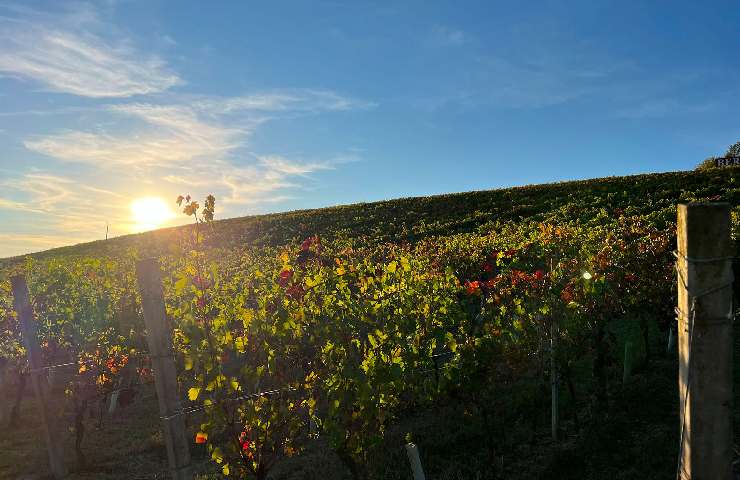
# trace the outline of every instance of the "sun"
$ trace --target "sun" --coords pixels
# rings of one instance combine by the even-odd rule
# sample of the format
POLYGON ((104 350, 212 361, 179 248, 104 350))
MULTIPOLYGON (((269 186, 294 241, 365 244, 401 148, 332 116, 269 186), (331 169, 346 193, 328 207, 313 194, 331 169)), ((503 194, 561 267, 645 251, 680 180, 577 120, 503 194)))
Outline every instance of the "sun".
POLYGON ((168 206, 161 198, 155 197, 145 197, 134 200, 130 205, 134 230, 139 232, 148 230, 152 230, 160 227, 167 223, 174 215, 168 206))

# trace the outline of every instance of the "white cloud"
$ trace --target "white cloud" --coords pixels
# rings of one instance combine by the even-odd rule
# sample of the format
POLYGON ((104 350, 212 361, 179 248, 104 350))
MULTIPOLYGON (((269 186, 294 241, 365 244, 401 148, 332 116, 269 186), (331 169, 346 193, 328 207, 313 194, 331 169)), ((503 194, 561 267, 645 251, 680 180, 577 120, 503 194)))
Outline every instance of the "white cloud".
POLYGON ((58 234, 22 233, 4 233, 0 232, 0 242, 3 246, 3 252, 4 256, 14 256, 62 246, 82 242, 79 238, 62 236, 58 234))
POLYGON ((433 27, 432 32, 432 43, 435 45, 460 46, 469 42, 470 38, 468 34, 462 30, 440 25, 438 25, 433 27))
POLYGON ((471 68, 461 68, 453 74, 459 80, 455 88, 435 96, 428 96, 415 101, 416 105, 425 110, 433 111, 451 106, 466 109, 490 108, 499 109, 535 109, 563 104, 601 91, 609 78, 620 65, 603 68, 575 59, 533 54, 529 57, 513 59, 502 56, 474 56, 471 68))
POLYGON ((213 97, 196 100, 194 104, 205 110, 214 110, 226 113, 249 111, 271 113, 317 113, 329 111, 343 111, 368 109, 376 107, 375 103, 344 96, 334 91, 311 89, 282 89, 256 94, 223 98, 213 97))
POLYGON ((0 72, 22 79, 29 79, 44 85, 48 90, 95 98, 126 97, 161 92, 181 83, 181 79, 167 67, 163 60, 154 55, 145 54, 132 47, 126 38, 111 39, 90 33, 77 33, 81 26, 99 21, 96 15, 88 9, 81 9, 74 15, 51 17, 32 13, 30 21, 8 17, 0 17, 0 72))
POLYGON ((21 224, 22 233, 33 237, 38 231, 55 232, 64 236, 65 241, 72 240, 79 242, 91 239, 91 230, 95 230, 109 221, 117 223, 122 222, 125 218, 128 206, 122 196, 114 192, 87 185, 78 178, 65 177, 47 172, 34 171, 16 178, 6 179, 0 183, 5 198, 0 198, 0 209, 20 212, 29 217, 21 224))
POLYGON ((205 155, 214 151, 201 143, 197 138, 188 138, 165 132, 145 132, 126 135, 118 135, 77 131, 69 131, 24 141, 26 148, 67 162, 84 163, 105 169, 111 167, 130 166, 165 167, 170 164, 191 159, 197 156, 205 155))
MULTIPOLYGON (((264 122, 272 119, 354 108, 367 108, 369 103, 346 98, 334 92, 296 89, 229 98, 216 97, 177 98, 178 102, 166 105, 147 103, 116 104, 104 107, 101 112, 107 124, 118 125, 123 121, 133 121, 135 125, 113 132, 104 128, 92 131, 69 130, 30 138, 24 142, 26 148, 67 163, 77 163, 92 170, 97 178, 113 179, 125 185, 155 186, 166 195, 173 195, 185 189, 194 194, 214 193, 224 206, 250 205, 287 199, 286 190, 302 188, 313 173, 334 168, 335 164, 356 160, 357 154, 338 156, 330 159, 302 161, 275 154, 258 154, 250 151, 248 141, 254 130, 264 122)), ((35 193, 31 185, 25 185, 25 191, 35 193)), ((46 195, 35 202, 46 202, 46 195)), ((245 213, 231 209, 232 214, 245 213)))
POLYGON ((642 101, 636 101, 636 103, 630 106, 618 109, 614 114, 615 118, 626 119, 662 118, 671 115, 695 115, 708 112, 717 107, 717 103, 713 102, 699 103, 689 103, 670 98, 665 98, 661 99, 650 99, 642 101))
MULTIPOLYGON (((15 112, 0 112, 1 116, 39 116, 66 115, 87 122, 85 126, 28 135, 23 142, 25 148, 64 164, 64 170, 53 164, 42 170, 19 171, 0 179, 0 208, 14 221, 12 238, 0 230, 0 245, 27 251, 101 238, 106 224, 111 224, 113 235, 132 232, 130 200, 157 195, 167 202, 180 193, 189 193, 198 199, 212 192, 217 197, 217 214, 222 217, 255 212, 256 205, 279 202, 293 198, 291 192, 310 184, 312 174, 356 158, 356 153, 327 159, 297 159, 271 152, 253 152, 249 141, 255 130, 266 122, 278 119, 373 108, 375 104, 327 90, 298 88, 270 90, 246 95, 227 97, 174 93, 156 95, 184 82, 158 57, 141 53, 126 36, 100 18, 104 7, 84 5, 60 14, 44 14, 22 6, 10 8, 0 5, 0 75, 39 83, 48 90, 95 98, 123 98, 138 96, 135 101, 95 101, 15 112), (21 248, 22 238, 29 238, 28 250, 21 248), (4 9, 12 14, 3 16, 4 9)), ((177 45, 164 36, 157 40, 172 47, 177 45)), ((188 219, 177 217, 170 224, 186 223, 188 219)))
POLYGON ((306 175, 315 171, 331 169, 333 168, 328 162, 318 163, 305 163, 301 164, 293 162, 283 157, 276 155, 267 155, 259 158, 260 164, 270 170, 283 175, 306 175))

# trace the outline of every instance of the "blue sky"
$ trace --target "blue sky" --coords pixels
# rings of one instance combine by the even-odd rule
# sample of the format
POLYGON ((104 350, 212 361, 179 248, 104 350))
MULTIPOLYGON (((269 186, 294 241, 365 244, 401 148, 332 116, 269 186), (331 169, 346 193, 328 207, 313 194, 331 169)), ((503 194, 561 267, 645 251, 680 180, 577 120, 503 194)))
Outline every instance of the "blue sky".
MULTIPOLYGON (((157 197, 170 204, 179 193, 216 194, 218 218, 373 200, 603 176, 688 169, 740 139, 737 111, 740 105, 739 6, 736 2, 555 1, 537 2, 198 2, 194 1, 0 2, 0 257, 101 238, 108 222, 113 236, 140 230, 129 205, 139 198, 157 197)), ((183 221, 175 215, 160 222, 169 225, 183 221)))

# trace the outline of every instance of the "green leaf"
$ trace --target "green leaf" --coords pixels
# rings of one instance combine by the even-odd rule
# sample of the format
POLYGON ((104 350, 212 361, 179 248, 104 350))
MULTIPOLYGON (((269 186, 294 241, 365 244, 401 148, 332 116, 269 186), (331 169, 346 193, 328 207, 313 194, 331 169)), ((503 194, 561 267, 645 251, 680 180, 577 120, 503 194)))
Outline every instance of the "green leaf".
POLYGON ((446 343, 448 347, 453 353, 456 352, 457 347, 457 343, 452 333, 448 331, 445 335, 445 337, 446 343))

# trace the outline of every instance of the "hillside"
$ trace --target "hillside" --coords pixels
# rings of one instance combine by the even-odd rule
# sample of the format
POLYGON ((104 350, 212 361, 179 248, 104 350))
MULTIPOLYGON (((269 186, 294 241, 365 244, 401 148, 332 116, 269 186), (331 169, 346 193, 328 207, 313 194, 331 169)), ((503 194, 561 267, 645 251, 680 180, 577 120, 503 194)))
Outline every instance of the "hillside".
MULTIPOLYGON (((358 242, 415 242, 426 237, 476 231, 483 226, 506 222, 527 220, 542 221, 587 221, 596 217, 602 211, 622 210, 627 215, 654 215, 663 220, 673 219, 675 203, 709 198, 725 200, 736 206, 740 204, 740 167, 702 171, 674 172, 594 179, 422 197, 413 197, 390 200, 227 219, 215 221, 216 244, 221 247, 281 245, 316 234, 327 239, 346 238, 358 242)), ((34 258, 72 255, 89 256, 114 256, 133 247, 154 254, 166 252, 183 227, 175 227, 53 249, 29 255, 34 258)), ((0 267, 15 263, 26 256, 0 259, 0 267)))
MULTIPOLYGON (((201 480, 216 478, 358 480, 409 478, 404 444, 417 444, 428 479, 634 479, 675 477, 679 417, 675 339, 676 273, 676 203, 722 199, 732 205, 732 234, 740 235, 740 167, 718 170, 637 175, 377 202, 198 223, 202 235, 192 235, 192 227, 171 228, 46 251, 0 262, 0 364, 11 381, 0 386, 0 406, 11 405, 0 478, 45 474, 42 426, 26 379, 47 371, 53 404, 68 433, 58 440, 74 480, 163 478, 168 458, 159 425, 157 352, 150 352, 150 326, 143 282, 151 281, 168 314, 158 316, 173 331, 166 341, 176 372, 169 394, 181 401, 186 443, 201 480), (44 367, 29 373, 10 272, 22 274, 27 282, 44 367), (161 290, 155 272, 140 273, 148 265, 161 271, 161 290), (149 254, 159 256, 157 261, 136 262, 149 254)), ((735 363, 740 359, 740 337, 735 329, 735 363)), ((740 432, 740 414, 734 409, 734 432, 740 432)))

